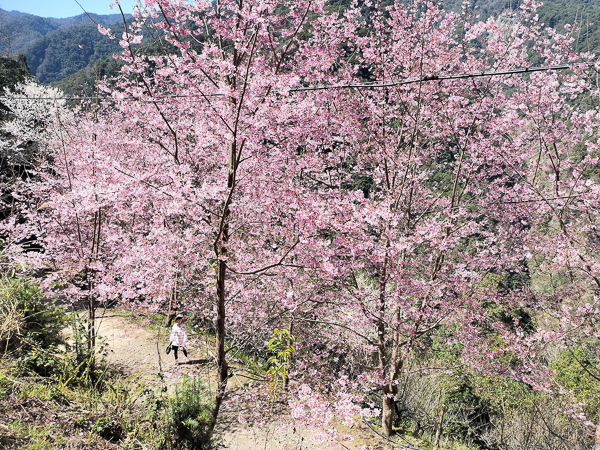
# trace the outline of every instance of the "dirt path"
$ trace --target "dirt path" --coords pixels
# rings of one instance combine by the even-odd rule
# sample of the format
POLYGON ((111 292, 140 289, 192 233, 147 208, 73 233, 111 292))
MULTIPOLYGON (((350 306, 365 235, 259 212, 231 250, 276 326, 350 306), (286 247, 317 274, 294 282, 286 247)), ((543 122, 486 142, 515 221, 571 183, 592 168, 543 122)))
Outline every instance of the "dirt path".
MULTIPOLYGON (((119 368, 126 374, 139 374, 144 377, 147 384, 157 386, 161 383, 157 375, 161 371, 164 375, 164 381, 171 393, 183 375, 193 376, 199 373, 212 391, 215 385, 214 366, 211 362, 210 351, 203 342, 192 340, 189 353, 190 363, 186 364, 176 365, 172 354, 166 356, 165 349, 169 339, 166 331, 153 330, 131 319, 106 311, 103 317, 99 318, 97 324, 100 340, 106 347, 108 361, 119 368)), ((373 450, 385 450, 393 448, 390 444, 377 438, 363 423, 359 421, 350 429, 339 430, 351 436, 354 440, 325 444, 316 444, 313 439, 317 430, 285 427, 285 416, 275 416, 260 426, 249 427, 239 423, 238 417, 239 411, 244 411, 250 424, 258 418, 252 417, 251 409, 253 405, 243 400, 235 400, 237 390, 242 389, 241 384, 233 380, 228 386, 230 397, 225 403, 216 431, 224 448, 232 450, 296 450, 341 449, 357 450, 365 445, 372 446, 373 450)))
MULTIPOLYGON (((133 320, 114 314, 106 314, 98 320, 97 324, 100 341, 108 348, 107 360, 127 374, 134 374, 138 373, 145 378, 149 383, 156 384, 160 382, 157 375, 160 371, 165 377, 165 382, 170 389, 177 384, 183 375, 192 376, 198 374, 204 374, 206 380, 210 379, 210 370, 206 353, 200 355, 198 350, 202 347, 196 343, 189 352, 190 362, 176 365, 173 354, 165 355, 165 349, 168 343, 168 333, 163 330, 153 330, 140 324, 133 320)), ((180 352, 180 362, 183 357, 180 352)))

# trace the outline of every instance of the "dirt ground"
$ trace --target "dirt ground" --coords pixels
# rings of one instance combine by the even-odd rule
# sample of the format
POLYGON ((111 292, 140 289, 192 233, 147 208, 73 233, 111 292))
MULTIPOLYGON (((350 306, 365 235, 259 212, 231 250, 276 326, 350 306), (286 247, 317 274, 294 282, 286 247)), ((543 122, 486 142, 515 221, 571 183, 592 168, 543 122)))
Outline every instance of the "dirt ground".
MULTIPOLYGON (((199 373, 212 391, 215 384, 215 370, 210 350, 205 342, 192 340, 188 355, 190 359, 189 363, 176 365, 172 354, 166 356, 165 351, 169 336, 165 330, 154 330, 131 319, 123 317, 108 310, 97 320, 97 327, 100 340, 106 347, 108 361, 118 367, 126 374, 139 374, 144 377, 147 384, 158 386, 161 382, 156 375, 160 372, 164 374, 164 382, 171 393, 183 375, 193 376, 199 373)), ((327 444, 316 444, 314 438, 316 430, 286 426, 286 410, 274 414, 268 419, 252 417, 252 404, 239 399, 243 397, 236 395, 243 386, 241 381, 233 379, 228 385, 228 396, 225 401, 216 430, 223 448, 233 450, 282 450, 344 449, 357 450, 364 446, 371 446, 373 450, 387 450, 395 447, 372 433, 365 424, 357 420, 353 427, 340 430, 345 435, 349 435, 354 440, 342 440, 327 444), (239 411, 244 411, 247 424, 240 424, 238 418, 239 411), (247 426, 257 421, 265 422, 259 426, 247 426)))

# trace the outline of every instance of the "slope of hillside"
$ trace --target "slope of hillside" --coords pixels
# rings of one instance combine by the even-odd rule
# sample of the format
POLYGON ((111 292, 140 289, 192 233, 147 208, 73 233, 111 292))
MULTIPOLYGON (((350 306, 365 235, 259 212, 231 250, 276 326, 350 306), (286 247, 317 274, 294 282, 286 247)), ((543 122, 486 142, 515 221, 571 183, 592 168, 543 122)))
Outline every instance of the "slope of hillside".
MULTIPOLYGON (((20 12, 16 11, 7 11, 0 9, 0 54, 8 56, 14 56, 22 53, 29 46, 52 31, 93 24, 90 18, 85 14, 67 18, 46 18, 20 12)), ((103 25, 109 25, 117 22, 121 20, 120 14, 104 15, 89 14, 95 21, 103 25)))
MULTIPOLYGON (((600 48, 600 0, 542 0, 544 4, 538 9, 539 23, 553 28, 560 31, 564 31, 566 25, 576 26, 574 36, 579 51, 599 52, 600 48)), ((495 17, 508 10, 517 10, 523 0, 470 0, 469 10, 481 19, 486 19, 490 17, 495 17)), ((459 12, 463 4, 462 0, 442 0, 446 9, 459 12)))
MULTIPOLYGON (((97 26, 92 24, 54 30, 38 40, 24 51, 32 74, 42 83, 50 83, 58 81, 76 72, 99 59, 109 57, 114 53, 118 53, 122 50, 117 40, 112 40, 98 32, 97 26)), ((116 31, 119 25, 113 27, 116 31)))
POLYGON ((600 49, 600 0, 547 0, 539 10, 540 21, 551 27, 559 30, 563 30, 566 24, 573 24, 577 23, 579 27, 574 36, 579 51, 585 51, 598 52, 600 49))
POLYGON ((110 26, 115 23, 119 23, 122 19, 120 14, 107 15, 85 14, 62 19, 40 17, 15 11, 7 11, 0 9, 0 55, 15 56, 19 54, 25 55, 32 74, 42 83, 49 83, 58 81, 78 71, 96 60, 109 57, 114 53, 121 51, 117 41, 112 41, 98 32, 96 24, 92 20, 106 26, 110 26))

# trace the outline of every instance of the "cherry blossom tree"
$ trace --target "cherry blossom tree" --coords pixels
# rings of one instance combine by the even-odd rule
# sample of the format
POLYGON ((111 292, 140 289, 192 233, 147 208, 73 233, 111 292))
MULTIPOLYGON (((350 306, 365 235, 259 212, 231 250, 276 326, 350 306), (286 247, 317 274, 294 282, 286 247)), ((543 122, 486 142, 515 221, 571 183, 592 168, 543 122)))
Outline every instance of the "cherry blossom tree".
MULTIPOLYGON (((45 155, 49 135, 51 135, 55 116, 60 111, 65 112, 65 102, 59 98, 63 95, 58 89, 42 86, 30 80, 22 83, 17 83, 10 89, 6 87, 2 95, 6 115, 0 127, 0 184, 2 192, 0 199, 0 216, 2 223, 1 228, 11 228, 16 221, 20 220, 22 201, 18 198, 22 180, 26 180, 30 176, 30 172, 36 168, 45 155)), ((0 230, 1 235, 6 234, 0 230)))
MULTIPOLYGON (((319 195, 294 183, 294 177, 305 167, 328 160, 312 137, 327 141, 332 123, 314 115, 317 107, 311 95, 299 100, 288 91, 302 80, 334 81, 345 74, 329 71, 340 54, 339 44, 325 34, 317 40, 299 38, 311 22, 324 33, 330 25, 322 14, 322 3, 311 1, 269 3, 252 1, 198 2, 148 1, 135 15, 137 19, 122 36, 124 71, 109 101, 65 126, 66 141, 56 140, 57 155, 63 160, 47 171, 46 193, 54 192, 58 200, 48 196, 51 206, 43 211, 46 248, 45 257, 57 262, 55 276, 72 280, 83 276, 96 299, 116 298, 158 308, 176 279, 197 281, 215 300, 200 298, 188 306, 200 309, 211 303, 216 325, 216 357, 219 383, 213 425, 220 409, 229 374, 225 338, 239 324, 265 323, 260 301, 273 301, 279 293, 282 276, 273 281, 277 271, 301 265, 298 252, 313 231, 314 212, 302 217, 303 203, 311 204, 311 196, 319 195), (153 19, 174 52, 153 57, 142 54, 133 46, 140 42, 142 25, 153 19)), ((101 31, 114 38, 113 31, 101 27, 101 31)), ((352 125, 340 122, 338 132, 352 125)))
MULTIPOLYGON (((448 347, 460 348, 464 362, 484 372, 505 373, 533 384, 548 383, 549 372, 531 362, 533 353, 519 344, 523 331, 516 313, 522 308, 543 306, 543 299, 530 291, 526 285, 509 288, 499 280, 518 274, 527 279, 532 249, 543 243, 535 240, 531 227, 559 205, 572 195, 574 185, 594 187, 570 159, 564 162, 577 181, 555 180, 566 188, 547 192, 548 182, 539 176, 540 160, 560 173, 559 155, 552 155, 549 143, 562 136, 562 151, 572 151, 591 134, 594 112, 574 112, 570 104, 573 94, 587 94, 589 87, 580 68, 563 76, 553 72, 451 81, 435 81, 441 75, 499 71, 528 66, 532 46, 546 65, 586 61, 590 56, 570 53, 568 37, 553 33, 550 40, 535 20, 535 3, 524 3, 520 14, 506 20, 472 24, 430 5, 417 4, 410 6, 396 4, 368 15, 368 27, 374 31, 352 41, 353 64, 366 69, 382 88, 350 93, 332 101, 337 110, 361 116, 363 122, 347 140, 352 166, 307 174, 314 181, 337 190, 339 198, 328 213, 330 241, 322 255, 322 272, 330 279, 330 287, 313 300, 312 315, 298 320, 330 327, 321 339, 328 344, 318 356, 308 354, 302 367, 326 366, 343 355, 346 362, 332 377, 338 380, 349 375, 362 382, 364 390, 380 389, 382 400, 382 433, 391 434, 399 379, 408 362, 429 349, 427 341, 435 338, 448 347), (366 194, 347 189, 346 196, 339 188, 362 179, 366 194), (522 359, 521 369, 505 365, 509 353, 522 359), (429 81, 402 85, 397 81, 414 79, 429 81), (577 131, 571 133, 574 118, 577 131)), ((553 241, 542 245, 563 258, 566 252, 553 241)), ((323 402, 332 394, 335 379, 322 388, 323 402)), ((357 20, 354 36, 367 25, 357 20)), ((596 160, 592 156, 585 157, 582 168, 596 160)), ((315 382, 306 384, 306 391, 317 391, 315 382)), ((574 217, 582 216, 583 209, 575 208, 574 217)), ((306 410, 296 401, 300 415, 306 410)), ((360 83, 355 77, 346 84, 360 83)), ((557 266, 564 270, 564 259, 557 266)))
MULTIPOLYGON (((529 258, 532 275, 532 286, 539 299, 539 330, 527 340, 527 348, 530 354, 540 352, 549 346, 555 346, 569 353, 580 365, 582 371, 600 381, 597 362, 600 350, 597 328, 598 318, 599 260, 597 236, 598 204, 598 113, 597 99, 599 92, 596 76, 580 69, 568 74, 549 74, 545 77, 531 76, 530 89, 537 94, 538 99, 522 96, 520 108, 531 117, 530 127, 522 132, 520 138, 524 141, 534 142, 526 176, 520 180, 528 192, 533 212, 528 242, 529 258), (582 347, 590 361, 580 361, 573 351, 582 347)), ((598 411, 590 411, 589 406, 572 399, 573 395, 551 376, 538 383, 538 387, 568 398, 564 412, 581 419, 589 426, 593 426, 590 420, 598 411)), ((556 49, 547 46, 542 50, 549 61, 557 61, 556 49)), ((557 46, 568 47, 568 37, 556 36, 557 46)), ((600 425, 596 425, 595 446, 600 445, 600 425)), ((591 60, 594 55, 586 55, 591 60)))

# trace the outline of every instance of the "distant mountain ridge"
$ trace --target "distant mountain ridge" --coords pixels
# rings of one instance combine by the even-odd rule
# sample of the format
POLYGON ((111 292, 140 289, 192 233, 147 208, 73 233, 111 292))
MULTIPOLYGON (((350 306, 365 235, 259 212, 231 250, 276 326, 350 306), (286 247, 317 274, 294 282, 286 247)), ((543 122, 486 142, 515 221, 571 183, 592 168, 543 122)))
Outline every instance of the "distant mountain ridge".
MULTIPOLYGON (((7 56, 16 56, 37 40, 45 36, 52 31, 80 26, 94 24, 85 13, 75 16, 67 18, 47 18, 16 11, 7 11, 0 8, 0 54, 7 56)), ((100 15, 89 13, 93 20, 105 26, 120 22, 122 18, 120 14, 100 15)), ((130 14, 125 16, 129 18, 130 14)))
MULTIPOLYGON (((104 26, 119 24, 122 28, 122 16, 118 14, 105 15, 85 14, 67 18, 46 18, 15 11, 7 11, 0 9, 0 55, 8 56, 25 55, 31 72, 42 83, 56 82, 84 68, 91 62, 107 57, 121 50, 118 42, 100 34, 94 21, 104 26)), ((125 15, 128 20, 132 15, 125 15)))
MULTIPOLYGON (((113 40, 99 33, 96 25, 90 24, 54 30, 36 41, 24 50, 31 73, 43 84, 56 82, 76 72, 99 59, 110 57, 113 53, 120 53, 122 50, 117 39, 113 40)), ((119 25, 110 26, 117 31, 119 25)))

